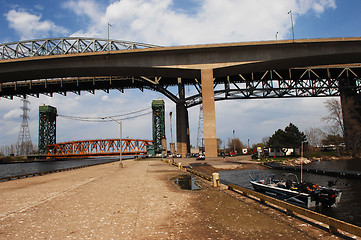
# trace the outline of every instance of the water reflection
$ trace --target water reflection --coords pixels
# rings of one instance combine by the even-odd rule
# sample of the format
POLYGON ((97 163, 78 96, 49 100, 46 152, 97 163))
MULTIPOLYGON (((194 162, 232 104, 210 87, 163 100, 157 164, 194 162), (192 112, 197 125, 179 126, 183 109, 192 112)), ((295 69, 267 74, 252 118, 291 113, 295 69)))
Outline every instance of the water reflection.
POLYGON ((360 171, 361 173, 361 159, 357 158, 353 158, 355 159, 345 160, 338 160, 320 161, 316 161, 311 163, 306 166, 310 168, 323 169, 341 170, 360 171))
POLYGON ((175 183, 180 186, 181 189, 188 190, 199 190, 201 189, 197 184, 194 178, 189 175, 182 175, 175 178, 175 183))

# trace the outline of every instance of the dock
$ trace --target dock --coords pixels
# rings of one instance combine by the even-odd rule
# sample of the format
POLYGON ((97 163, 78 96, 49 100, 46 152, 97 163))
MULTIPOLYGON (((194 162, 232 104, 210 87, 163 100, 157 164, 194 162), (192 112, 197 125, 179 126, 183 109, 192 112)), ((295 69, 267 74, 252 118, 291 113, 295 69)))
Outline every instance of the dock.
MULTIPOLYGON (((303 172, 308 173, 316 174, 320 175, 324 175, 342 178, 346 178, 361 179, 361 172, 357 171, 344 170, 326 169, 322 169, 310 168, 306 166, 303 167, 303 172)), ((268 162, 264 163, 264 166, 274 169, 280 170, 284 170, 296 172, 300 172, 300 166, 286 166, 279 163, 273 162, 268 162)))

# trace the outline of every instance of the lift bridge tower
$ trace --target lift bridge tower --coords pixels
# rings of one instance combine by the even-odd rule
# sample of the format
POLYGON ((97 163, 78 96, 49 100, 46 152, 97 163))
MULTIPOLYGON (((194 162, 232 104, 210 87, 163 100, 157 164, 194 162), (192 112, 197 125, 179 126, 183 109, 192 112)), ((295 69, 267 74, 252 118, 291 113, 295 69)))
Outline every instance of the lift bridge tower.
POLYGON ((165 126, 165 105, 163 100, 161 99, 157 99, 159 100, 153 100, 152 102, 153 118, 153 133, 154 149, 155 153, 166 153, 166 147, 165 126))
POLYGON ((39 107, 39 143, 38 141, 39 149, 39 153, 42 154, 46 154, 47 152, 47 145, 56 143, 56 122, 57 110, 56 108, 51 106, 42 105, 40 106, 39 107))

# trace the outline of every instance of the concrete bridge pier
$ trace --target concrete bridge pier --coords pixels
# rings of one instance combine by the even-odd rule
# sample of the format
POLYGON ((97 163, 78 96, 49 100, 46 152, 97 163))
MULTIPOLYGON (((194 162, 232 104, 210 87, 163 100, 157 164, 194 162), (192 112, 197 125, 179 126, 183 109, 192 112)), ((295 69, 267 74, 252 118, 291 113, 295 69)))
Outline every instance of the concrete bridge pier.
POLYGON ((184 84, 182 83, 180 78, 178 78, 178 89, 180 101, 176 104, 176 121, 177 143, 177 153, 181 154, 183 158, 184 157, 188 154, 190 154, 190 143, 189 124, 188 111, 185 105, 184 106, 185 92, 184 84))
POLYGON ((345 140, 347 149, 353 153, 357 153, 361 148, 361 95, 357 93, 356 87, 356 80, 348 78, 344 80, 340 80, 339 84, 340 90, 340 96, 342 108, 342 112, 343 116, 345 140))
POLYGON ((204 141, 205 153, 206 157, 217 157, 217 147, 216 124, 215 111, 214 90, 214 86, 213 69, 202 69, 201 72, 202 94, 203 115, 204 133, 204 141))

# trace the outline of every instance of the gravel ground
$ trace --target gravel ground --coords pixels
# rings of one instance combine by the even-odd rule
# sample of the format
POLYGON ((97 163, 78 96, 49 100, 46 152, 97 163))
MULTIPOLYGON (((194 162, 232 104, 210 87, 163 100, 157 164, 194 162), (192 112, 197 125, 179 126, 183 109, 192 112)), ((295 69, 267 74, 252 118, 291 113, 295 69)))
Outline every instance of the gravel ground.
POLYGON ((294 219, 244 198, 233 196, 225 190, 214 189, 206 182, 198 180, 203 190, 194 191, 182 190, 169 179, 185 173, 176 168, 158 160, 148 161, 130 161, 124 161, 125 168, 119 168, 117 163, 112 163, 64 172, 0 183, 0 239, 318 239, 337 239, 337 237, 313 227, 306 223, 294 219))

